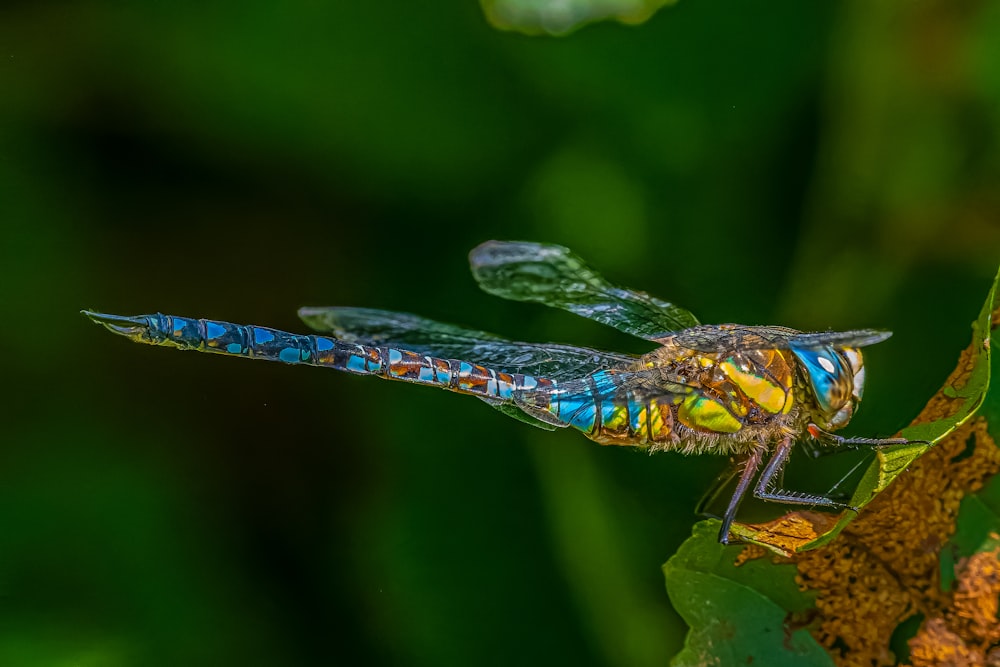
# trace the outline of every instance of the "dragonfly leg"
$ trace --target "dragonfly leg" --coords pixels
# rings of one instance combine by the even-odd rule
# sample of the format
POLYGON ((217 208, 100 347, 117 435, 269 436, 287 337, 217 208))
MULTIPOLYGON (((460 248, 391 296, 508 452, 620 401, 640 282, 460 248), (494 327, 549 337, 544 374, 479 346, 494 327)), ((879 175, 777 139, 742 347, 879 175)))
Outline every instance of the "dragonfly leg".
POLYGON ((719 542, 723 544, 729 544, 729 529, 735 518, 737 510, 759 467, 763 457, 763 449, 758 448, 753 450, 745 460, 742 469, 739 474, 739 479, 736 488, 723 517, 719 535, 719 542))
POLYGON ((807 454, 812 459, 816 459, 848 451, 852 451, 859 448, 850 446, 842 445, 836 442, 826 440, 826 439, 821 440, 814 437, 809 437, 811 438, 800 440, 799 445, 803 452, 807 454))
POLYGON ((739 473, 735 461, 731 460, 729 465, 720 473, 700 499, 695 509, 695 514, 701 516, 708 516, 714 518, 720 518, 715 514, 709 513, 708 509, 716 500, 725 488, 733 479, 739 473))
MULTIPOLYGON (((843 449, 859 449, 864 447, 879 448, 895 445, 912 444, 920 444, 933 445, 931 441, 919 440, 911 440, 904 438, 879 438, 845 437, 828 432, 813 424, 808 424, 807 431, 812 438, 821 442, 831 443, 843 449)), ((830 453, 835 453, 838 449, 832 449, 830 453)))
POLYGON ((835 509, 850 509, 855 511, 858 509, 832 498, 822 495, 817 495, 785 490, 775 487, 788 458, 794 443, 790 437, 780 442, 771 458, 766 465, 760 477, 754 490, 754 496, 765 501, 772 501, 787 504, 829 507, 835 509))

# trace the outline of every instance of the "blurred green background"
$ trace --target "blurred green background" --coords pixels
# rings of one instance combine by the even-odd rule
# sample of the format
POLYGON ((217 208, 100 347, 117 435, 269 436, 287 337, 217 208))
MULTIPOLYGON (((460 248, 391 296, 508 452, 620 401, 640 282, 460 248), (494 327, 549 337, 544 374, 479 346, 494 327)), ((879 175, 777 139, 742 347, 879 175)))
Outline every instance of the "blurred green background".
MULTIPOLYGON (((515 422, 468 397, 300 367, 252 363, 127 344, 77 315, 83 306, 127 315, 159 311, 304 331, 294 312, 302 305, 353 305, 405 310, 518 338, 644 352, 646 344, 567 314, 488 297, 467 276, 466 251, 487 238, 549 241, 570 246, 613 280, 681 303, 707 322, 777 323, 804 329, 885 327, 896 336, 869 351, 867 402, 847 433, 887 436, 913 416, 952 368, 1000 259, 1000 4, 984 2, 678 2, 637 26, 600 22, 560 39, 496 30, 471 2, 6 3, 0 11, 0 281, 3 391, 0 450, 0 665, 276 664, 523 665, 664 665, 686 632, 665 595, 659 566, 691 531, 694 504, 726 461, 600 447, 573 432, 545 433, 515 422)), ((800 486, 822 487, 829 467, 794 461, 800 486)))

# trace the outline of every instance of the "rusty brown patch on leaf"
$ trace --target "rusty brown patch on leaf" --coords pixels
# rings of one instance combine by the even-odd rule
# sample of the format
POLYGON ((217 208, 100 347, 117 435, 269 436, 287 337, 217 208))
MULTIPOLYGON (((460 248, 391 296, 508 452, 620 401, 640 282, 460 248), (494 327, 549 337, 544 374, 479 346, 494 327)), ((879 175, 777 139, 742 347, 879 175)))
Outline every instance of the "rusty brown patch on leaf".
POLYGON ((1000 593, 1000 548, 990 551, 978 553, 960 562, 956 568, 956 589, 953 595, 952 605, 943 615, 927 619, 916 636, 910 642, 912 667, 922 667, 935 665, 994 665, 998 654, 997 643, 1000 639, 1000 623, 997 618, 998 600, 1000 593))
POLYGON ((966 423, 919 459, 885 491, 874 499, 829 547, 795 555, 792 559, 798 564, 800 585, 818 592, 817 607, 820 613, 818 627, 812 634, 827 648, 840 647, 834 656, 839 665, 895 665, 886 642, 900 622, 919 612, 930 618, 944 617, 955 601, 939 587, 939 550, 953 532, 961 498, 977 490, 1000 468, 1000 451, 986 430, 986 421, 980 418, 966 423), (960 458, 970 440, 973 448, 971 455, 960 458))
POLYGON ((911 425, 926 423, 942 420, 954 416, 961 408, 966 399, 958 394, 965 389, 980 352, 969 347, 961 352, 956 368, 945 382, 944 387, 931 398, 921 412, 913 421, 911 425), (947 394, 947 390, 953 390, 952 395, 947 394))
POLYGON ((838 521, 839 515, 826 514, 810 511, 795 511, 768 522, 753 524, 743 524, 757 541, 767 544, 772 551, 780 551, 785 556, 789 556, 831 529, 838 521))
POLYGON ((861 547, 843 539, 837 539, 829 547, 796 555, 794 559, 798 565, 800 586, 820 593, 816 601, 819 622, 812 633, 818 642, 829 650, 839 665, 893 665, 895 661, 887 646, 887 640, 899 621, 912 613, 913 606, 907 592, 894 583, 894 576, 889 568, 861 547))
POLYGON ((985 656, 969 648, 961 637, 950 630, 942 619, 931 619, 925 623, 919 634, 910 642, 911 654, 911 663, 913 667, 971 667, 985 665, 985 656))
POLYGON ((767 550, 760 546, 751 544, 745 546, 737 556, 734 562, 734 567, 741 567, 744 563, 762 558, 772 554, 767 550))
POLYGON ((953 614, 950 619, 952 625, 959 634, 984 646, 996 645, 1000 638, 1000 623, 997 618, 1000 587, 1000 548, 991 551, 978 553, 960 562, 956 569, 957 577, 957 586, 954 596, 953 614))

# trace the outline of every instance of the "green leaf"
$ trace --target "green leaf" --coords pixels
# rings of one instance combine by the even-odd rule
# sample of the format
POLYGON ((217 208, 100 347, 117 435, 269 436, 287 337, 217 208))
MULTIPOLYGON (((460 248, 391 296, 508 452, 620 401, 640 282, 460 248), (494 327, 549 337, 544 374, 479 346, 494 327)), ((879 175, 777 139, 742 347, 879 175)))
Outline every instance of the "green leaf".
POLYGON ((742 548, 722 545, 717 542, 717 522, 703 521, 695 525, 693 534, 663 566, 668 594, 674 607, 690 627, 684 648, 670 663, 675 667, 715 664, 721 665, 752 664, 779 667, 783 665, 810 666, 814 665, 833 666, 831 658, 809 634, 801 620, 813 604, 812 598, 798 589, 795 580, 795 565, 776 565, 766 560, 752 560, 737 566, 734 561, 742 548))
MULTIPOLYGON (((984 403, 990 383, 991 367, 991 324, 1000 276, 998 271, 979 315, 972 325, 973 339, 959 366, 914 424, 903 429, 901 436, 913 440, 923 440, 929 443, 917 442, 877 449, 875 459, 864 474, 850 502, 853 507, 863 508, 885 489, 928 449, 951 433, 973 415, 984 403)), ((767 524, 734 524, 732 533, 747 542, 757 544, 783 555, 814 549, 828 543, 857 516, 856 512, 846 511, 832 521, 830 515, 808 512, 794 512, 767 524)), ((1000 425, 1000 397, 993 397, 987 408, 998 417, 990 423, 1000 425)))
MULTIPOLYGON (((1000 476, 994 476, 980 492, 963 498, 959 511, 955 533, 941 552, 940 571, 941 590, 949 591, 955 579, 955 565, 961 559, 996 548, 1000 542, 1000 492, 1000 476)), ((1000 385, 994 385, 984 399, 980 412, 986 420, 988 433, 1000 443, 1000 385)), ((991 362, 991 372, 993 376, 1000 376, 1000 356, 994 356, 991 362)), ((998 343, 989 340, 990 347, 998 343)))
POLYGON ((615 20, 630 24, 643 23, 664 5, 671 4, 677 0, 479 0, 488 21, 496 28, 521 32, 530 35, 565 35, 589 23, 605 20, 615 20))

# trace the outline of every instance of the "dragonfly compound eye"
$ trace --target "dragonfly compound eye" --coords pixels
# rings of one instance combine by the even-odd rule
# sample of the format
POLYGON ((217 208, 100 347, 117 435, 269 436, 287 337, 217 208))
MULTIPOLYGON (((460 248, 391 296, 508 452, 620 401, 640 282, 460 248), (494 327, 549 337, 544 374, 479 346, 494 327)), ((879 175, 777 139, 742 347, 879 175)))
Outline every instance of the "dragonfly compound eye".
POLYGON ((854 373, 849 360, 831 346, 816 348, 793 348, 794 353, 803 366, 816 399, 817 406, 831 427, 841 426, 847 423, 853 411, 852 397, 854 397, 854 373))
POLYGON ((857 348, 843 348, 840 353, 848 360, 853 377, 853 396, 856 402, 862 400, 865 381, 865 370, 861 351, 857 348))

